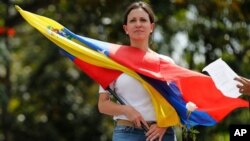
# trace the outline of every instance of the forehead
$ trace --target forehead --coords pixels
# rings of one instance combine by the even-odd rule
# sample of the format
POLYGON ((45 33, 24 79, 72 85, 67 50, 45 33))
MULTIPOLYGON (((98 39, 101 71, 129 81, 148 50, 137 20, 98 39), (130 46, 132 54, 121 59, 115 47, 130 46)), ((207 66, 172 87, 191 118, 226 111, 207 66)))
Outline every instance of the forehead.
POLYGON ((129 12, 131 13, 129 13, 127 18, 141 17, 148 18, 149 18, 149 17, 148 13, 141 8, 136 8, 138 9, 134 9, 129 12))

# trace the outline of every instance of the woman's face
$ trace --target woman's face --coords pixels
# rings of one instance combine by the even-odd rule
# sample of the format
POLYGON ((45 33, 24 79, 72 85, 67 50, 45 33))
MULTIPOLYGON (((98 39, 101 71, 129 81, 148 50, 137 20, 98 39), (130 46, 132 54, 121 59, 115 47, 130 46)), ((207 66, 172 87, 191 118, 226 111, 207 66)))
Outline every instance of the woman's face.
POLYGON ((127 25, 124 25, 123 27, 127 35, 128 34, 130 38, 130 40, 138 41, 141 40, 148 40, 150 35, 152 32, 154 27, 154 23, 150 23, 150 19, 148 13, 143 10, 142 8, 137 8, 139 9, 135 9, 131 10, 127 17, 127 25))

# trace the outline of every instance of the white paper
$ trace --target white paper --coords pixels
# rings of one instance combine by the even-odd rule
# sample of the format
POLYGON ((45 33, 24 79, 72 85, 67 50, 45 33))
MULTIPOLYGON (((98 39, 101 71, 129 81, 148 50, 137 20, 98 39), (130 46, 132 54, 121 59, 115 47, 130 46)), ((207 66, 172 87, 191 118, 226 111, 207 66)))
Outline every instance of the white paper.
POLYGON ((239 94, 239 89, 235 86, 239 83, 233 79, 236 77, 238 77, 238 76, 224 61, 220 58, 215 61, 211 63, 202 70, 203 71, 205 71, 210 75, 216 86, 224 95, 229 97, 236 98, 240 96, 241 94, 240 92, 239 94))

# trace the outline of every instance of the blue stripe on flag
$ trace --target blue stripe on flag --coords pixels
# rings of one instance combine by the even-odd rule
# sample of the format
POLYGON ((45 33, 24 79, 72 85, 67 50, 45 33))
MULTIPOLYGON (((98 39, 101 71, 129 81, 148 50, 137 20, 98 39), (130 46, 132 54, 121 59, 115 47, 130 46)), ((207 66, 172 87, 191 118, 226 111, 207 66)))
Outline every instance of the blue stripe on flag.
POLYGON ((169 103, 174 107, 178 114, 181 120, 181 123, 186 125, 190 127, 191 126, 201 125, 210 126, 215 125, 217 122, 207 113, 202 111, 196 110, 192 112, 188 119, 187 118, 187 114, 186 103, 183 98, 178 87, 177 86, 174 82, 170 82, 169 84, 165 81, 158 80, 145 76, 141 75, 142 78, 153 86, 169 103))
POLYGON ((69 35, 73 38, 74 38, 80 42, 84 44, 88 47, 96 51, 106 55, 107 56, 109 56, 109 47, 111 44, 109 43, 97 40, 85 37, 75 34, 66 28, 64 28, 63 31, 64 32, 69 35))

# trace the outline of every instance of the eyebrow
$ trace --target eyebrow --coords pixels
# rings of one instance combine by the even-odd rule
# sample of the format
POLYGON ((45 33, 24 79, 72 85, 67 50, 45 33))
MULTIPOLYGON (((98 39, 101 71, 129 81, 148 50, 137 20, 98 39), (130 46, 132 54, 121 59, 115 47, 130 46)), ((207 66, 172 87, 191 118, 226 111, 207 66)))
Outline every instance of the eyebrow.
MULTIPOLYGON (((150 19, 143 17, 139 17, 139 19, 141 19, 150 20, 150 19)), ((127 19, 129 20, 138 19, 136 18, 138 17, 133 17, 131 18, 127 19)))

